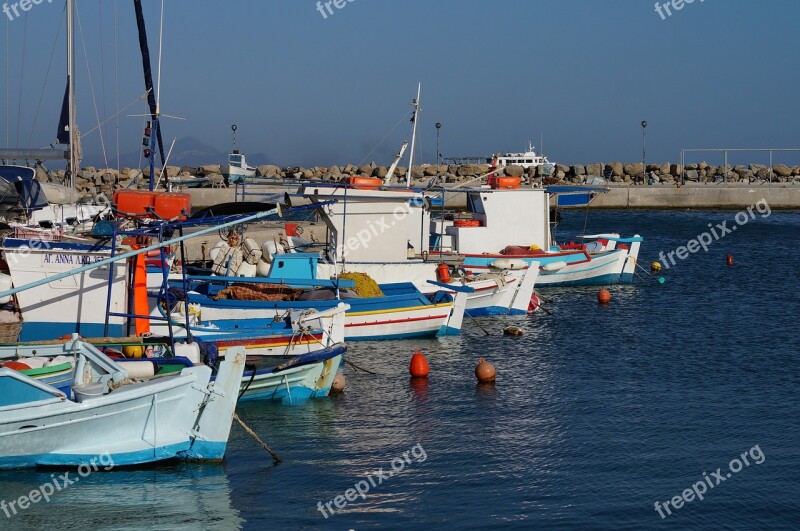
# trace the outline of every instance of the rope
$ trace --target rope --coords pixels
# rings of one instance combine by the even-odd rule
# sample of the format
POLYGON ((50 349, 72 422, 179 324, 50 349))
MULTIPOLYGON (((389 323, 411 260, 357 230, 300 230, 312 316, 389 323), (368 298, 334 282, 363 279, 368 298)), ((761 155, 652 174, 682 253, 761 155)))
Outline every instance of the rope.
POLYGON ((283 460, 262 441, 254 431, 245 424, 235 411, 233 417, 246 432, 256 440, 259 444, 263 448, 273 457, 275 463, 279 463, 283 460))
MULTIPOLYGON (((92 98, 93 106, 95 113, 97 122, 99 127, 101 122, 95 94, 93 82, 89 63, 88 54, 86 49, 82 25, 79 13, 79 10, 76 5, 76 18, 78 23, 79 31, 81 38, 81 44, 83 48, 89 84, 92 98)), ((108 166, 108 160, 104 137, 101 131, 100 137, 101 147, 106 169, 108 166)))
POLYGON ((345 363, 357 370, 359 370, 372 375, 377 375, 378 373, 363 368, 358 366, 354 363, 348 359, 344 359, 345 363))

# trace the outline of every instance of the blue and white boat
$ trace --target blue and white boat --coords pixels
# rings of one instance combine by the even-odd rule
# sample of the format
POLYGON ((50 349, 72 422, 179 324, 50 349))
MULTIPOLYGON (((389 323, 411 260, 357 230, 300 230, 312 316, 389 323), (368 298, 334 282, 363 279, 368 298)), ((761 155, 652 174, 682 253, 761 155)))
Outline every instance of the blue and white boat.
POLYGON ((578 236, 583 242, 558 245, 554 242, 550 220, 551 196, 555 196, 560 206, 586 204, 597 190, 578 187, 495 189, 487 186, 463 191, 467 196, 467 220, 459 219, 452 220, 438 219, 431 222, 431 254, 444 250, 465 256, 463 268, 470 272, 481 273, 488 271, 500 260, 523 261, 528 264, 538 263, 539 271, 537 287, 560 286, 601 285, 628 283, 633 279, 642 237, 638 235, 626 238, 614 233, 578 236))
MULTIPOLYGON (((318 253, 287 253, 275 256, 267 277, 248 278, 212 276, 190 277, 190 290, 187 294, 188 308, 222 329, 229 329, 236 326, 257 327, 273 321, 289 312, 328 311, 346 302, 347 310, 344 314, 344 340, 399 339, 456 335, 460 333, 467 298, 473 290, 469 287, 431 284, 440 291, 425 296, 411 283, 379 284, 384 296, 362 298, 347 289, 354 287, 354 282, 347 280, 325 280, 316 278, 319 258, 318 253), (231 286, 250 287, 255 294, 263 294, 270 290, 274 292, 301 292, 294 300, 247 300, 244 295, 228 298, 220 294, 228 291, 231 286)), ((175 320, 180 321, 179 313, 184 307, 178 307, 175 320)))
POLYGON ((48 345, 0 347, 0 357, 24 357, 29 355, 44 356, 69 356, 75 359, 74 381, 69 395, 55 388, 9 368, 0 368, 0 470, 41 466, 91 466, 103 458, 115 466, 148 463, 172 458, 219 460, 224 456, 245 362, 244 351, 233 352, 221 364, 215 381, 211 383, 212 369, 204 366, 187 368, 176 374, 146 381, 133 381, 125 369, 90 345, 76 338, 66 343, 48 345))

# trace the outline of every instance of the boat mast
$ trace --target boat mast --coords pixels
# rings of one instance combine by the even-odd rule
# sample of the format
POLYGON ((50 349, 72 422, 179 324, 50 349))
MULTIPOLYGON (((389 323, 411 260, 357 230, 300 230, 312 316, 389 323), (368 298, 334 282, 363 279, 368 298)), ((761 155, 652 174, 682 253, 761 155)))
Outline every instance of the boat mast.
POLYGON ((411 146, 409 160, 409 165, 407 177, 407 187, 410 188, 412 184, 413 174, 412 170, 413 166, 413 161, 418 118, 420 107, 421 81, 418 85, 418 93, 416 98, 412 102, 412 106, 414 110, 412 118, 413 124, 411 146))
POLYGON ((70 187, 74 189, 76 185, 77 166, 78 162, 76 159, 78 136, 76 125, 75 91, 74 72, 74 0, 67 0, 67 62, 68 84, 68 114, 69 112, 68 124, 70 136, 70 152, 69 161, 70 187))

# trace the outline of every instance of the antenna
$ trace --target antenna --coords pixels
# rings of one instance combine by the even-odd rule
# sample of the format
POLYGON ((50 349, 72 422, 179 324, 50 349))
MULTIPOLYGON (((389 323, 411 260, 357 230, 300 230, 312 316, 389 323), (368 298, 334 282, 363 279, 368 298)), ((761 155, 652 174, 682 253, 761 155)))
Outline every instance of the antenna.
POLYGON ((234 123, 231 127, 233 139, 233 152, 235 153, 237 152, 236 147, 236 132, 238 128, 239 127, 235 124, 234 123))

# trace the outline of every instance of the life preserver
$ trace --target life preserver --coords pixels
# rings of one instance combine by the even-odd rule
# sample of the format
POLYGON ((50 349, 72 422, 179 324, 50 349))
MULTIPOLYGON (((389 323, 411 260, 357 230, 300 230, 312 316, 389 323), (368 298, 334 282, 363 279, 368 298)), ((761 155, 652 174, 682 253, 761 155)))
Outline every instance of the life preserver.
POLYGON ((357 189, 368 190, 374 190, 383 184, 382 179, 370 177, 362 176, 352 176, 347 179, 347 183, 351 186, 357 189))
POLYGON ((472 219, 459 219, 454 221, 454 226, 459 227, 480 227, 480 221, 472 219))

